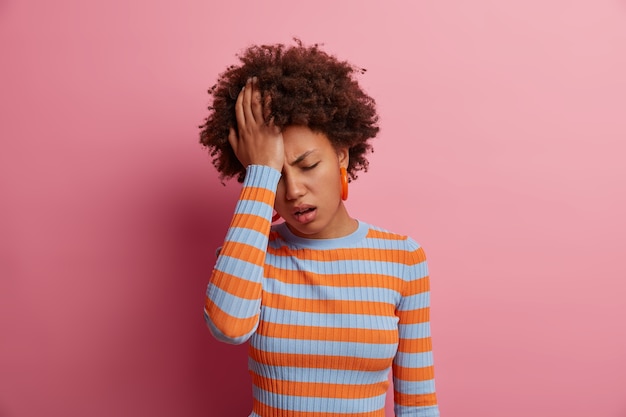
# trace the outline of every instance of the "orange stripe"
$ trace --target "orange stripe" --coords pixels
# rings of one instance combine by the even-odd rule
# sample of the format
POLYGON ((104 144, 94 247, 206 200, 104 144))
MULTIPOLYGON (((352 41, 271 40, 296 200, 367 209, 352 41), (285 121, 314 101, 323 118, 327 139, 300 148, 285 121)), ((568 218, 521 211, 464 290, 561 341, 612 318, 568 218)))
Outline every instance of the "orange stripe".
POLYGON ((278 365, 286 367, 321 368, 325 368, 342 370, 378 371, 386 369, 391 365, 392 358, 373 359, 365 358, 357 358, 341 356, 302 354, 268 352, 257 349, 250 345, 249 349, 250 357, 259 363, 274 366, 278 365))
POLYGON ((237 227, 251 229, 261 233, 267 234, 271 225, 269 220, 263 217, 253 214, 240 213, 236 213, 233 217, 230 227, 237 227))
POLYGON ((366 238, 372 238, 392 240, 406 240, 407 238, 406 236, 400 235, 390 232, 375 230, 370 228, 368 231, 366 238))
POLYGON ((342 342, 349 342, 379 344, 389 344, 396 343, 398 338, 397 330, 383 330, 352 328, 348 329, 329 327, 295 325, 274 323, 270 323, 266 325, 259 326, 257 333, 264 336, 270 337, 294 339, 307 340, 318 340, 342 342))
POLYGON ((419 353, 428 352, 432 350, 432 341, 431 337, 424 337, 426 338, 408 339, 402 339, 398 351, 405 353, 419 353))
MULTIPOLYGON (((415 262, 413 256, 407 256, 406 250, 394 249, 358 248, 338 249, 332 251, 324 250, 319 250, 308 248, 298 250, 298 258, 316 261, 326 261, 328 262, 348 260, 353 261, 371 261, 392 262, 404 265, 413 265, 420 262, 415 262)), ((268 252, 276 256, 293 256, 293 253, 287 247, 280 247, 278 248, 268 248, 268 252)))
POLYGON ((262 284, 248 281, 237 276, 216 270, 214 270, 211 280, 212 285, 234 296, 244 299, 253 300, 261 298, 262 288, 262 284))
POLYGON ((408 368, 394 365, 394 377, 404 381, 426 381, 434 379, 434 367, 430 366, 421 368, 408 368))
POLYGON ((364 417, 385 417, 385 412, 384 408, 379 410, 363 413, 344 413, 338 414, 334 412, 329 413, 321 412, 310 412, 294 411, 290 410, 288 411, 271 407, 260 402, 255 399, 253 405, 253 411, 260 416, 280 416, 287 415, 290 417, 364 417))
POLYGON ((405 394, 394 391, 394 401, 399 404, 403 406, 412 407, 420 407, 433 406, 437 405, 437 399, 435 393, 427 394, 405 394))
POLYGON ((399 324, 406 325, 424 323, 429 322, 430 310, 429 306, 424 308, 407 311, 402 311, 400 315, 399 314, 400 319, 399 324))
POLYGON ((393 276, 370 273, 351 273, 339 274, 335 273, 329 274, 320 274, 307 271, 296 271, 287 269, 283 269, 270 265, 265 265, 265 276, 287 284, 305 284, 341 287, 385 288, 400 292, 403 290, 403 287, 406 283, 403 279, 393 276))
POLYGON ((352 399, 361 398, 369 398, 384 394, 387 390, 388 385, 388 381, 383 381, 372 384, 339 384, 315 382, 303 382, 279 380, 264 377, 251 372, 253 384, 272 393, 282 395, 312 397, 337 398, 348 398, 352 399))
POLYGON ((403 296, 408 296, 426 292, 430 291, 430 280, 428 275, 424 277, 407 282, 403 292, 403 296))
POLYGON ((205 299, 205 308, 208 315, 217 328, 228 337, 240 337, 252 331, 258 320, 259 316, 258 314, 252 317, 240 319, 230 315, 221 309, 207 297, 205 299))
POLYGON ((422 247, 419 247, 419 248, 412 252, 411 253, 412 256, 416 264, 424 261, 427 259, 424 251, 422 247))
POLYGON ((219 255, 223 255, 243 260, 260 266, 264 264, 265 258, 265 251, 244 243, 229 241, 224 244, 224 245, 219 255))
POLYGON ((273 206, 275 198, 275 193, 267 188, 257 187, 248 186, 243 188, 241 194, 241 200, 249 200, 263 202, 273 206))
POLYGON ((281 295, 265 293, 263 297, 263 302, 266 307, 303 312, 311 312, 320 313, 318 312, 341 314, 366 314, 382 316, 394 316, 395 308, 395 304, 381 302, 369 301, 328 300, 316 300, 296 298, 281 295))

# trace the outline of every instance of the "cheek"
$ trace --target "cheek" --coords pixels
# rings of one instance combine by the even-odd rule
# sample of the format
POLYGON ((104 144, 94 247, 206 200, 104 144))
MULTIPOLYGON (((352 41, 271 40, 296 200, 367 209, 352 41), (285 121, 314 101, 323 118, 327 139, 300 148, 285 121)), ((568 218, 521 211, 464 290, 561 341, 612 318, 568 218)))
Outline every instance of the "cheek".
POLYGON ((326 182, 328 186, 328 189, 330 189, 334 191, 338 191, 340 194, 341 188, 341 178, 339 172, 333 172, 327 176, 327 180, 326 182))

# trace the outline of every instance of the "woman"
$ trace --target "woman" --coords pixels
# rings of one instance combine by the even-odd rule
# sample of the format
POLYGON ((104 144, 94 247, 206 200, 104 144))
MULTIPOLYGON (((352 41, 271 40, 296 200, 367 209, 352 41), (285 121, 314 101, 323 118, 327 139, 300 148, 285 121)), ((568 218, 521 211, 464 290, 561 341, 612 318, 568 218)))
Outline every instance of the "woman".
POLYGON ((214 99, 206 122, 201 128, 201 143, 208 147, 222 179, 236 177, 243 185, 235 213, 206 291, 205 320, 214 337, 235 345, 249 340, 249 370, 252 378, 254 399, 251 417, 383 416, 389 369, 393 370, 396 416, 440 416, 435 395, 429 320, 429 280, 424 250, 413 240, 351 218, 343 202, 348 197, 348 181, 368 166, 366 155, 372 148, 368 141, 378 133, 375 101, 362 91, 352 75, 363 71, 322 51, 317 45, 308 47, 297 41, 295 46, 273 45, 251 46, 240 57, 241 65, 229 67, 209 91, 214 99), (281 218, 285 221, 272 225, 274 209, 281 218))

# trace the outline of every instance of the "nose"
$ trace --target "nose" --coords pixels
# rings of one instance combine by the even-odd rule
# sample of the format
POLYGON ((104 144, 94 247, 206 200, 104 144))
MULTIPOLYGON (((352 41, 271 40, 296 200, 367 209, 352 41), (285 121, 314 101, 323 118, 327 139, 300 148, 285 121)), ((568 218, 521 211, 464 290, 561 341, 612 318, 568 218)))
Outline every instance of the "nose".
POLYGON ((306 188, 302 182, 297 175, 290 174, 292 175, 283 174, 283 177, 285 189, 285 198, 288 200, 296 200, 301 197, 306 193, 306 188))

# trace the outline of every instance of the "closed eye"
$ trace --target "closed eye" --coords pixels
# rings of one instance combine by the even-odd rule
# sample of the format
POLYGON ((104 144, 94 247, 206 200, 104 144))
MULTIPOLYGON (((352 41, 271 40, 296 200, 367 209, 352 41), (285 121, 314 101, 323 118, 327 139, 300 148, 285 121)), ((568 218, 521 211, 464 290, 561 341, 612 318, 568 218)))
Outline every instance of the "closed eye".
POLYGON ((320 163, 319 161, 315 163, 314 164, 302 167, 301 169, 305 171, 311 170, 315 168, 320 163))

